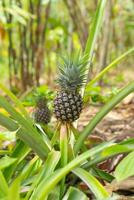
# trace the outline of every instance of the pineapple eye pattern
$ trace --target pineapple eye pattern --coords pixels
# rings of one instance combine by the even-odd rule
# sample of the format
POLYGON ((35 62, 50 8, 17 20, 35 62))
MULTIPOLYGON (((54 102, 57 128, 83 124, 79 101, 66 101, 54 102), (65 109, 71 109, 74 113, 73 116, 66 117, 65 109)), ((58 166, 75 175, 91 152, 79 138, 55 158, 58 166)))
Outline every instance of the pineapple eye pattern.
POLYGON ((41 108, 43 109, 38 108, 35 113, 34 118, 35 116, 35 120, 37 123, 48 124, 50 120, 50 113, 48 109, 49 108, 41 108))
POLYGON ((75 92, 71 93, 65 92, 66 91, 62 91, 58 93, 54 101, 54 112, 57 119, 63 122, 72 122, 78 119, 80 115, 82 108, 82 99, 80 95, 75 92))
POLYGON ((48 108, 45 98, 42 98, 37 101, 36 109, 34 115, 34 119, 36 123, 47 124, 50 122, 51 114, 49 109, 48 108))

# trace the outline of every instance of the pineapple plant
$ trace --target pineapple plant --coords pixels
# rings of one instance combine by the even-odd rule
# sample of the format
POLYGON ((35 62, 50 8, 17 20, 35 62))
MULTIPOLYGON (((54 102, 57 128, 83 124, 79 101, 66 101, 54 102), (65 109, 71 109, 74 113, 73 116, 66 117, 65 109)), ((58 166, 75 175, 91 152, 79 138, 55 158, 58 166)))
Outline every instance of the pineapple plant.
POLYGON ((35 122, 43 124, 48 124, 50 122, 50 118, 51 116, 50 111, 47 105, 47 101, 45 97, 42 96, 40 97, 36 100, 36 109, 34 115, 35 122))
POLYGON ((62 58, 63 63, 60 64, 59 69, 59 74, 57 79, 57 83, 58 83, 60 87, 60 91, 58 91, 55 99, 54 100, 54 112, 57 119, 63 123, 69 123, 73 122, 78 119, 82 110, 82 106, 83 102, 82 101, 82 97, 80 93, 80 90, 83 85, 85 81, 86 74, 87 58, 86 56, 82 56, 79 52, 72 57, 70 57, 62 58))

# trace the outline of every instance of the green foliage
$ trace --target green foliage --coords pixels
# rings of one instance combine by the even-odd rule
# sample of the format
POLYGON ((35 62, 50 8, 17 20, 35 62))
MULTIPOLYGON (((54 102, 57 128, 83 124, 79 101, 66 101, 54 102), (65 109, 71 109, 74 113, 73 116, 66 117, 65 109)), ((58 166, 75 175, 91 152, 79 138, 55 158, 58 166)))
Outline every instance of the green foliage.
POLYGON ((36 88, 34 88, 29 92, 23 95, 21 99, 23 106, 28 107, 32 106, 36 106, 38 99, 43 98, 41 97, 45 97, 47 101, 48 105, 51 111, 53 106, 52 104, 52 100, 53 100, 55 96, 55 92, 49 89, 48 86, 44 85, 42 86, 40 86, 36 88))
POLYGON ((100 0, 96 11, 95 16, 91 25, 91 27, 89 31, 90 31, 90 33, 88 37, 85 49, 85 54, 87 54, 89 58, 90 63, 93 56, 93 52, 95 47, 96 41, 102 25, 104 13, 106 5, 106 0, 102 0, 101 2, 100 0))
POLYGON ((16 131, 18 127, 17 123, 16 123, 11 119, 7 117, 1 113, 0 114, 0 124, 5 127, 9 130, 12 131, 16 131))
POLYGON ((119 164, 115 170, 114 174, 116 179, 118 182, 123 180, 129 177, 134 175, 134 166, 133 168, 134 164, 134 158, 133 160, 134 156, 134 151, 130 153, 129 154, 129 155, 122 160, 119 164))
POLYGON ((122 55, 117 58, 107 66, 103 69, 105 70, 103 70, 93 79, 88 83, 86 87, 87 89, 91 87, 89 86, 91 86, 105 74, 112 68, 116 66, 118 62, 119 62, 127 56, 132 53, 134 53, 134 48, 129 49, 127 52, 126 52, 122 54, 122 55))
POLYGON ((88 124, 80 135, 75 145, 75 149, 74 147, 76 154, 82 145, 86 137, 91 134, 91 132, 104 116, 116 105, 124 98, 129 94, 134 91, 134 80, 133 82, 129 84, 124 88, 108 102, 96 115, 88 124))
POLYGON ((83 192, 78 189, 77 189, 74 187, 70 187, 67 192, 63 198, 63 200, 75 200, 73 199, 82 200, 88 200, 88 198, 83 192))
POLYGON ((80 179, 84 181, 84 184, 85 182, 88 187, 89 187, 96 197, 96 199, 101 200, 109 197, 110 196, 108 192, 105 189, 99 182, 98 180, 85 170, 81 168, 77 168, 73 170, 73 173, 77 175, 80 179))
POLYGON ((4 177, 2 172, 0 170, 0 198, 1 198, 7 195, 8 191, 8 185, 5 179, 5 177, 4 177))
MULTIPOLYGON (((80 133, 74 125, 69 123, 64 124, 52 122, 50 126, 42 126, 35 124, 30 115, 24 106, 31 106, 35 105, 35 97, 46 96, 52 109, 51 101, 54 99, 55 92, 49 90, 48 86, 42 86, 27 93, 22 96, 22 102, 10 91, 0 83, 0 88, 3 92, 0 96, 0 124, 5 128, 0 135, 1 142, 0 159, 0 199, 7 200, 19 200, 23 199, 28 200, 49 200, 53 199, 60 200, 60 199, 67 200, 80 199, 87 200, 90 190, 97 200, 109 200, 117 198, 108 192, 99 180, 110 182, 115 179, 120 181, 134 175, 133 165, 134 139, 129 139, 116 144, 114 141, 105 142, 97 145, 90 149, 87 148, 85 144, 88 137, 101 120, 119 103, 128 95, 134 91, 134 81, 131 82, 122 89, 117 90, 115 89, 110 93, 107 99, 101 95, 101 88, 94 85, 99 79, 124 58, 134 51, 134 48, 132 48, 113 61, 93 79, 87 85, 85 90, 83 82, 87 73, 87 60, 91 63, 97 40, 102 26, 104 13, 106 6, 106 0, 99 1, 94 19, 93 19, 83 56, 79 53, 74 57, 72 62, 64 59, 64 64, 59 68, 60 72, 59 84, 65 89, 73 88, 77 89, 82 86, 85 91, 84 100, 88 102, 88 94, 93 102, 101 101, 105 104, 80 133), (114 156, 123 153, 128 154, 120 163, 112 175, 103 171, 98 168, 98 164, 114 156), (9 134, 16 134, 16 141, 14 136, 14 145, 9 149, 2 149, 3 140, 7 140, 4 130, 7 129, 9 134), (80 180, 88 187, 87 191, 80 191, 79 187, 80 180)), ((4 11, 13 17, 13 22, 19 22, 19 26, 25 28, 30 20, 34 21, 33 29, 38 24, 33 15, 27 11, 29 1, 24 1, 22 6, 27 9, 22 9, 14 4, 9 8, 8 2, 5 6, 4 11)), ((52 17, 47 21, 52 21, 51 25, 54 30, 47 30, 47 36, 51 32, 49 40, 46 44, 50 47, 60 44, 62 49, 66 49, 62 44, 63 40, 60 36, 68 32, 66 25, 59 24, 57 19, 54 18, 57 13, 53 13, 52 17), (51 41, 51 45, 47 43, 51 41)), ((41 6, 48 5, 43 0, 41 6)), ((34 6, 37 6, 38 2, 34 0, 34 6)), ((49 60, 55 62, 55 56, 49 60)), ((67 35, 64 39, 68 40, 67 35)), ((47 58, 53 53, 51 52, 47 58)), ((54 5, 61 6, 55 3, 54 5)), ((11 26, 12 24, 7 24, 11 26)))

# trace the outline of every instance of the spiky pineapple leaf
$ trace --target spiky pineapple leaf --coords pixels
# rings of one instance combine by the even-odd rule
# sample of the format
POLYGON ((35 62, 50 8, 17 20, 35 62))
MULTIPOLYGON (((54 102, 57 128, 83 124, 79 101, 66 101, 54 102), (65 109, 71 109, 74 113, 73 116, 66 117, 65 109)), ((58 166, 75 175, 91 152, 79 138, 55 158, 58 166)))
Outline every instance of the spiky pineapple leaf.
POLYGON ((82 56, 83 55, 79 52, 71 56, 62 57, 62 63, 60 63, 59 68, 59 75, 57 81, 60 86, 62 90, 71 91, 75 91, 81 88, 84 83, 85 83, 86 77, 86 72, 87 68, 86 68, 88 61, 87 57, 86 55, 82 56))

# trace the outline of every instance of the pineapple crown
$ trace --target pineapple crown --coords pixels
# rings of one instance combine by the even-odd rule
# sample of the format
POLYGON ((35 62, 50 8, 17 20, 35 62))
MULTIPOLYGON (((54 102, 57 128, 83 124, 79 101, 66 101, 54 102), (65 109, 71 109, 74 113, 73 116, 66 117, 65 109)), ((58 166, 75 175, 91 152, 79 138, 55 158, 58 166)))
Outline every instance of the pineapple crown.
POLYGON ((41 91, 38 90, 40 89, 36 89, 34 93, 34 97, 33 95, 34 98, 35 106, 39 108, 41 108, 46 107, 47 103, 46 95, 41 91))
POLYGON ((37 107, 41 108, 46 107, 47 103, 47 101, 45 97, 43 98, 44 97, 40 98, 37 100, 37 105, 36 103, 37 107))
POLYGON ((63 61, 59 66, 59 75, 57 79, 57 81, 60 86, 62 90, 69 91, 76 91, 80 89, 85 82, 86 80, 86 73, 88 61, 88 57, 86 55, 82 56, 80 52, 80 50, 77 54, 76 52, 73 56, 62 57, 62 61, 63 61))
POLYGON ((38 96, 36 99, 36 106, 40 108, 46 107, 47 103, 47 99, 43 96, 38 96))

